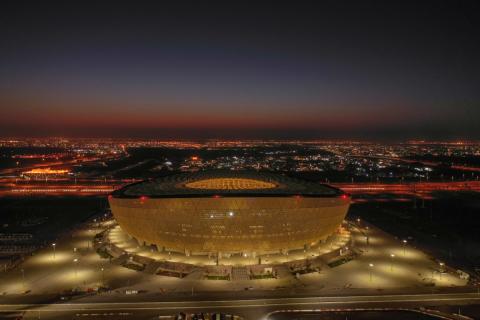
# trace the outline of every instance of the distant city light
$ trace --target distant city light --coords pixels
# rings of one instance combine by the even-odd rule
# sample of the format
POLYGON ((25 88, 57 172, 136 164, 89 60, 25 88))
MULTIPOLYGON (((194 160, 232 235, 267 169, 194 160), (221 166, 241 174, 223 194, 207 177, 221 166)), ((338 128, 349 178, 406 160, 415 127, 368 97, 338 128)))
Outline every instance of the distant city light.
POLYGON ((61 169, 41 168, 37 168, 25 172, 22 174, 27 174, 46 175, 55 175, 66 174, 70 172, 70 171, 65 169, 61 169))

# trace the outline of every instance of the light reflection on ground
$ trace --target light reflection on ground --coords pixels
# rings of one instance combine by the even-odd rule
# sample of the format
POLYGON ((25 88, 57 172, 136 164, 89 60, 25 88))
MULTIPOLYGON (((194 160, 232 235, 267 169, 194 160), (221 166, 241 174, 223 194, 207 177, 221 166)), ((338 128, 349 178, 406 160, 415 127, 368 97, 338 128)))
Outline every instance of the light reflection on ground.
MULTIPOLYGON (((418 288, 433 286, 440 287, 462 286, 467 282, 459 278, 453 271, 440 275, 441 269, 438 262, 420 251, 371 226, 367 230, 363 222, 360 228, 351 228, 355 251, 362 252, 357 258, 344 264, 331 268, 325 265, 320 271, 295 277, 274 279, 235 281, 191 280, 160 276, 139 272, 111 263, 106 259, 102 259, 91 246, 94 235, 113 223, 111 221, 96 228, 91 224, 57 241, 54 259, 52 247, 48 246, 27 259, 17 268, 6 273, 0 273, 0 294, 17 294, 30 290, 30 294, 61 292, 65 290, 95 288, 104 284, 117 291, 126 287, 157 292, 174 291, 190 292, 194 288, 199 291, 226 290, 242 290, 246 287, 252 287, 256 289, 274 289, 279 286, 314 288, 327 292, 331 290, 348 290, 348 288, 382 289, 411 287, 418 288), (369 236, 369 244, 366 243, 365 234, 369 236), (374 266, 368 267, 371 262, 374 266)), ((133 245, 126 245, 130 248, 150 257, 156 257, 161 253, 133 245)), ((125 235, 115 228, 111 235, 113 241, 120 243, 125 235)), ((191 256, 192 263, 214 263, 201 257, 191 256)), ((171 253, 171 261, 181 261, 185 256, 171 253)), ((340 245, 346 238, 339 237, 340 245)), ((267 260, 275 261, 275 257, 270 256, 267 260)), ((306 254, 298 253, 302 257, 306 254)))

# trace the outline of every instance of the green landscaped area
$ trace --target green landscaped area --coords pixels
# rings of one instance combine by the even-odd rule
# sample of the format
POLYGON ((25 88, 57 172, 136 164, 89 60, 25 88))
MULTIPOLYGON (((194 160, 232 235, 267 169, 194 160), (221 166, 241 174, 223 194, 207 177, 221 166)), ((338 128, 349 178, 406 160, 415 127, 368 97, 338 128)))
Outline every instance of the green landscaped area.
POLYGON ((274 279, 275 277, 274 275, 270 273, 271 274, 256 274, 250 275, 250 279, 274 279))
POLYGON ((339 259, 329 263, 328 264, 329 267, 332 268, 339 266, 348 262, 352 260, 354 258, 352 257, 347 257, 345 258, 339 259))
POLYGON ((230 280, 230 277, 227 275, 223 276, 215 275, 207 275, 206 274, 205 279, 210 280, 230 280))

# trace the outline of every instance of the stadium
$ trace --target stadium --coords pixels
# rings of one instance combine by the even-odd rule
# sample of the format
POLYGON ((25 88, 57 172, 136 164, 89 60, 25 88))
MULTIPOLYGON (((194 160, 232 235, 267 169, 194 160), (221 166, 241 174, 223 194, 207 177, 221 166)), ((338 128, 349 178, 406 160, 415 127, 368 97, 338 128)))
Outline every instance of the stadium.
POLYGON ((198 172, 178 174, 132 184, 116 191, 108 198, 113 215, 123 231, 143 245, 155 245, 158 250, 179 252, 188 255, 222 255, 243 254, 252 256, 274 253, 288 254, 289 250, 308 249, 324 241, 338 229, 346 215, 350 204, 350 198, 340 190, 327 185, 305 181, 271 173, 243 171, 202 171, 198 172))

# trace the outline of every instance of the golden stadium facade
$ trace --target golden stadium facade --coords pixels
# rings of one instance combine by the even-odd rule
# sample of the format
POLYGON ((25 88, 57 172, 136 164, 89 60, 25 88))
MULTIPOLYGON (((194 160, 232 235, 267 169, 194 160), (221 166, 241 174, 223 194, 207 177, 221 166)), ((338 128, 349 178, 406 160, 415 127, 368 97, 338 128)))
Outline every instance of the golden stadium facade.
POLYGON ((122 229, 143 244, 152 244, 162 249, 190 254, 229 254, 240 253, 259 254, 283 252, 315 245, 336 231, 343 220, 349 208, 350 198, 340 190, 326 185, 290 178, 279 174, 239 171, 204 171, 195 173, 179 174, 133 184, 116 191, 108 198, 113 215, 122 229))

